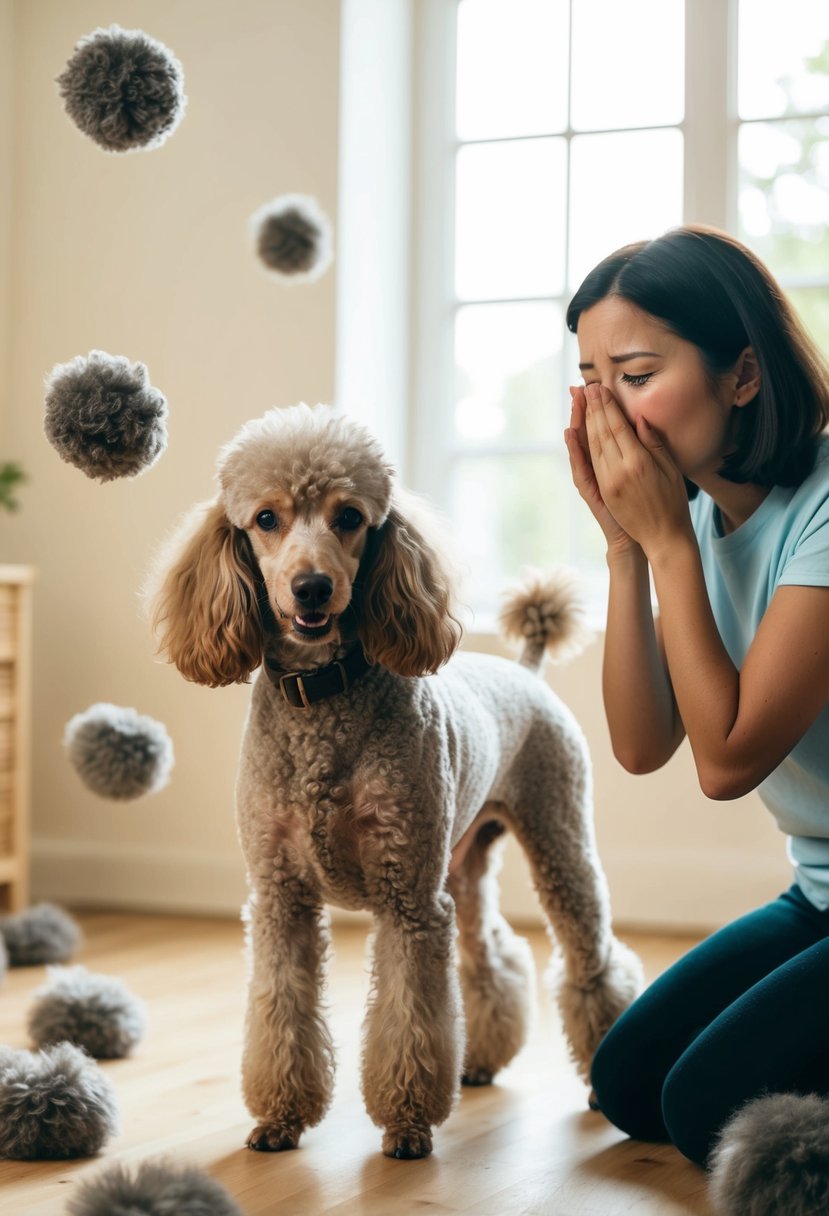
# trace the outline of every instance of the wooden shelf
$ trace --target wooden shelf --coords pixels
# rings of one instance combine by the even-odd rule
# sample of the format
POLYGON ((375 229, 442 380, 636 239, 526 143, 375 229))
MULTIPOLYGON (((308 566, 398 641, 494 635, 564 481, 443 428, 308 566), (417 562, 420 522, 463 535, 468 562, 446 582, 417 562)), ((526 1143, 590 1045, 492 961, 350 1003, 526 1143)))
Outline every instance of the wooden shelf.
POLYGON ((31 660, 31 587, 35 574, 31 567, 0 565, 0 910, 19 911, 28 905, 29 893, 30 716, 31 660))

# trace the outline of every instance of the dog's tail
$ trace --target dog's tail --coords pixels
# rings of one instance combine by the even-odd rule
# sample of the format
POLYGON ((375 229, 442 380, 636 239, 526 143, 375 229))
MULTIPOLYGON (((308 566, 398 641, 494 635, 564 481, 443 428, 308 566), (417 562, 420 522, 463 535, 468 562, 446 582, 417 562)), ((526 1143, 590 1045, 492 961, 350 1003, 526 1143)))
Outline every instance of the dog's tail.
POLYGON ((499 618, 500 629, 508 637, 524 643, 519 659, 521 664, 534 670, 539 670, 545 653, 559 662, 572 658, 582 650, 593 637, 586 624, 586 607, 584 586, 578 573, 572 568, 558 567, 547 574, 533 569, 526 572, 522 582, 507 591, 499 618))

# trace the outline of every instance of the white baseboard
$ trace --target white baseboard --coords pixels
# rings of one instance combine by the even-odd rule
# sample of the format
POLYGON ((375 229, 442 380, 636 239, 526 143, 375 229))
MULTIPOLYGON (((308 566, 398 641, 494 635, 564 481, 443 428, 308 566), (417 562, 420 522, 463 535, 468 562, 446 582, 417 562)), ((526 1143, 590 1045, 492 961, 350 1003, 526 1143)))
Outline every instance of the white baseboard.
MULTIPOLYGON (((609 883, 614 923, 619 926, 661 931, 709 932, 770 900, 791 885, 792 874, 781 838, 778 858, 754 857, 743 853, 696 850, 641 849, 624 852, 606 849, 601 860, 609 883)), ((526 862, 514 839, 508 840, 501 877, 501 905, 505 915, 514 924, 540 923, 539 907, 526 862)))
MULTIPOLYGON (((78 908, 101 908, 238 917, 247 896, 245 874, 241 854, 219 855, 190 850, 176 850, 96 843, 84 844, 73 840, 36 837, 32 843, 32 901, 48 900, 78 908)), ((369 922, 369 914, 331 908, 332 920, 339 922, 369 922)))
POLYGON ((793 876, 781 836, 778 857, 753 857, 744 853, 695 850, 616 854, 603 858, 611 891, 614 921, 629 927, 686 931, 712 931, 775 898, 792 884, 793 876))
MULTIPOLYGON (((32 853, 33 899, 47 899, 77 907, 102 907, 237 917, 247 895, 241 854, 217 855, 194 851, 100 844, 50 838, 35 838, 32 853)), ((644 851, 605 855, 603 861, 610 885, 614 919, 618 925, 662 930, 690 931, 711 930, 774 897, 791 883, 791 871, 781 849, 780 863, 733 854, 716 854, 698 850, 679 853, 644 851)), ((501 877, 502 909, 513 924, 541 925, 540 910, 523 857, 514 841, 509 841, 501 877)), ((333 908, 331 917, 338 922, 368 920, 368 915, 333 908)))
POLYGON ((32 843, 32 899, 46 899, 78 907, 132 908, 138 910, 238 916, 246 897, 245 873, 239 852, 226 856, 190 851, 95 843, 82 843, 74 840, 36 837, 32 843))

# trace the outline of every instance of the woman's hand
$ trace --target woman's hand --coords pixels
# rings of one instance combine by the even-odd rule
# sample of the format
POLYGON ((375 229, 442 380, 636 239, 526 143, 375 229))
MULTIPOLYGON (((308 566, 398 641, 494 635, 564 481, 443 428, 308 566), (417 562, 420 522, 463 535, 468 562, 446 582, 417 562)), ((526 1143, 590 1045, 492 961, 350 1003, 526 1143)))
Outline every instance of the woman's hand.
POLYGON ((661 549, 675 541, 678 535, 688 535, 692 531, 686 490, 683 476, 660 437, 641 416, 633 429, 607 387, 591 383, 586 390, 586 434, 597 491, 616 524, 640 545, 649 559, 661 549))
POLYGON ((564 437, 568 451, 573 483, 599 524, 607 540, 609 552, 619 554, 639 548, 610 512, 603 498, 594 470, 589 447, 586 425, 587 404, 584 387, 571 387, 571 408, 570 427, 565 430, 564 437))

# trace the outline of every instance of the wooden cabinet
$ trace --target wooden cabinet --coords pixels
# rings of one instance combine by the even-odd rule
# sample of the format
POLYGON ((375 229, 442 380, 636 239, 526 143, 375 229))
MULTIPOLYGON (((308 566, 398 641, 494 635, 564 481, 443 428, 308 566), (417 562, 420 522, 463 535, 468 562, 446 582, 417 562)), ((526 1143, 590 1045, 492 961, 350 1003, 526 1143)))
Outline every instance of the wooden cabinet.
POLYGON ((0 565, 0 911, 20 911, 28 905, 29 893, 30 707, 31 664, 31 586, 34 574, 31 567, 0 565))

